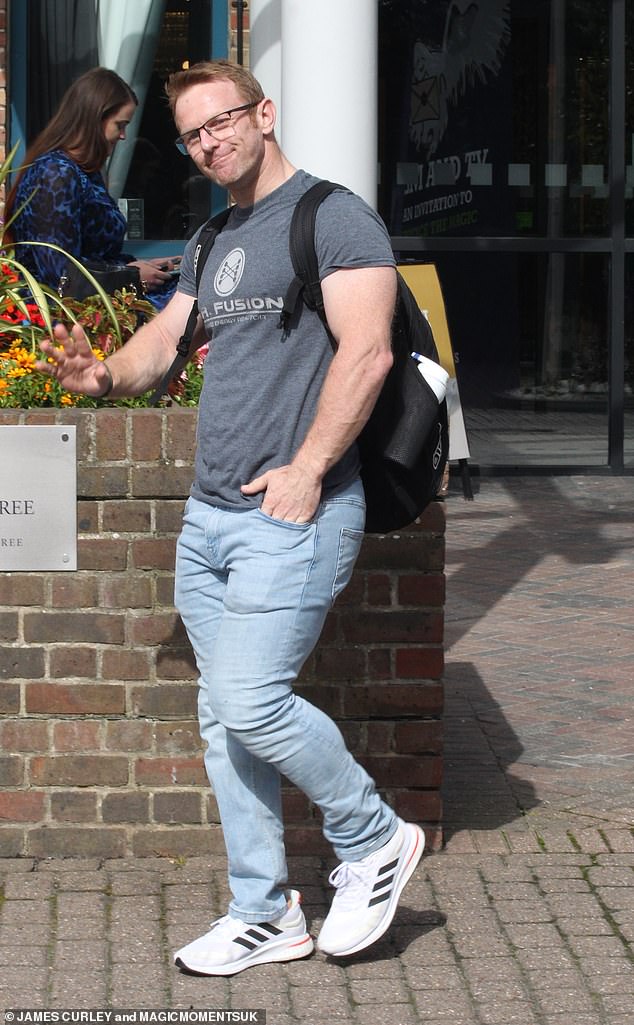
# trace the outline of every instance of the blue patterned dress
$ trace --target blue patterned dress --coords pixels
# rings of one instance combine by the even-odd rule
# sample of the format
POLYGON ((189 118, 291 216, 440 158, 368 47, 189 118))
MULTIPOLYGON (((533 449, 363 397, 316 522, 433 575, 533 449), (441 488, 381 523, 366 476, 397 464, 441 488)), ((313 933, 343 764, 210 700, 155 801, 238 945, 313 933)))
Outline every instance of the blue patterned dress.
MULTIPOLYGON (((62 151, 56 150, 42 155, 27 168, 18 186, 15 210, 28 200, 27 204, 12 226, 16 241, 53 242, 77 258, 124 264, 130 258, 122 257, 122 249, 126 228, 126 220, 107 190, 102 175, 98 172, 88 173, 62 151)), ((66 265, 65 255, 47 247, 20 245, 16 254, 40 282, 56 288, 66 265)))
MULTIPOLYGON (((72 158, 59 149, 42 154, 25 171, 19 183, 14 210, 27 203, 11 227, 17 242, 52 242, 79 259, 113 264, 130 262, 134 257, 122 253, 127 221, 108 192, 101 172, 85 172, 72 158)), ((34 275, 39 282, 56 288, 66 266, 65 256, 53 249, 25 244, 17 247, 16 256, 34 275)), ((147 297, 159 310, 170 297, 175 287, 170 281, 167 286, 147 297)))

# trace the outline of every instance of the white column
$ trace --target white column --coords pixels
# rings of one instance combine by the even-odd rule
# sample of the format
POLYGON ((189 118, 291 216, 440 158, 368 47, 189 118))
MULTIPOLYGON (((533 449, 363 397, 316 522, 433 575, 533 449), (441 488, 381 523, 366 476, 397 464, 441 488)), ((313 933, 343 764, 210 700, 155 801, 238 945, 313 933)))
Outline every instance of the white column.
POLYGON ((285 153, 295 165, 315 174, 347 185, 375 207, 377 199, 377 68, 378 0, 281 0, 282 81, 283 143, 285 153))
POLYGON ((282 33, 281 29, 282 9, 282 0, 250 0, 249 7, 250 41, 250 69, 261 84, 265 94, 273 100, 277 109, 278 118, 276 130, 276 139, 283 146, 282 119, 281 115, 282 101, 282 33))

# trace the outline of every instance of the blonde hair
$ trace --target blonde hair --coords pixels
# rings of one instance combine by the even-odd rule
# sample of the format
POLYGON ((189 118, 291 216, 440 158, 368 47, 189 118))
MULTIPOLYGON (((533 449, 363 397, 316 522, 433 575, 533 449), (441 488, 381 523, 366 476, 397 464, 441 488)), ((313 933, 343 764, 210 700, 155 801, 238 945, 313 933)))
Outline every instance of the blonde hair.
POLYGON ((192 86, 209 82, 224 81, 229 81, 234 83, 242 98, 247 102, 257 103, 263 99, 265 95, 260 84, 250 71, 242 66, 226 60, 216 60, 199 62, 186 69, 175 72, 170 75, 165 87, 171 113, 174 115, 176 103, 181 94, 192 86))

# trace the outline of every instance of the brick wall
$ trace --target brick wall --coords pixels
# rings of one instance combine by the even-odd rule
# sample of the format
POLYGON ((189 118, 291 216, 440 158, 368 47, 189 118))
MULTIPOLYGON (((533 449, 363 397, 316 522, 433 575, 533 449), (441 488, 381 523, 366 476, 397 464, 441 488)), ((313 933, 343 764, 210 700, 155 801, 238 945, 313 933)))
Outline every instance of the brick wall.
MULTIPOLYGON (((172 603, 174 545, 192 472, 196 410, 0 411, 0 439, 2 424, 77 424, 78 476, 78 568, 77 572, 0 573, 0 856, 184 856, 224 850, 216 810, 206 782, 196 721, 196 677, 191 649, 172 603)), ((301 693, 336 717, 350 744, 398 812, 429 827, 436 847, 441 841, 439 785, 441 776, 444 570, 444 513, 442 503, 433 503, 419 524, 394 536, 366 536, 354 578, 329 616, 320 644, 302 671, 301 693)), ((289 851, 329 850, 320 838, 319 817, 302 794, 290 787, 285 793, 289 851)))

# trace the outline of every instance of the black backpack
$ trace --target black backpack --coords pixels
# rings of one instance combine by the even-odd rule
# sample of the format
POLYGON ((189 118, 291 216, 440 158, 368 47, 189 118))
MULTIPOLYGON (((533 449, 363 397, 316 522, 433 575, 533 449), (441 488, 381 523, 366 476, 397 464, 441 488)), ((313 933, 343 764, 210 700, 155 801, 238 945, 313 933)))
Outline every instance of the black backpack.
MULTIPOLYGON (((393 363, 371 415, 357 440, 367 507, 365 531, 369 533, 386 533, 411 524, 438 493, 448 455, 448 424, 446 402, 438 403, 436 396, 419 371, 413 352, 439 362, 430 326, 403 278, 398 274, 398 293, 392 332, 393 363)), ((287 291, 281 316, 281 327, 292 331, 301 301, 319 313, 334 349, 335 344, 326 323, 314 243, 314 233, 317 210, 324 198, 335 190, 349 191, 343 186, 320 180, 299 199, 291 221, 289 244, 295 276, 287 291)), ((198 314, 198 305, 195 300, 184 334, 177 347, 177 356, 149 403, 155 405, 189 357, 192 337, 198 314)), ((225 224, 230 211, 226 210, 206 223, 200 233, 194 259, 196 280, 199 284, 206 259, 217 234, 225 224)))

